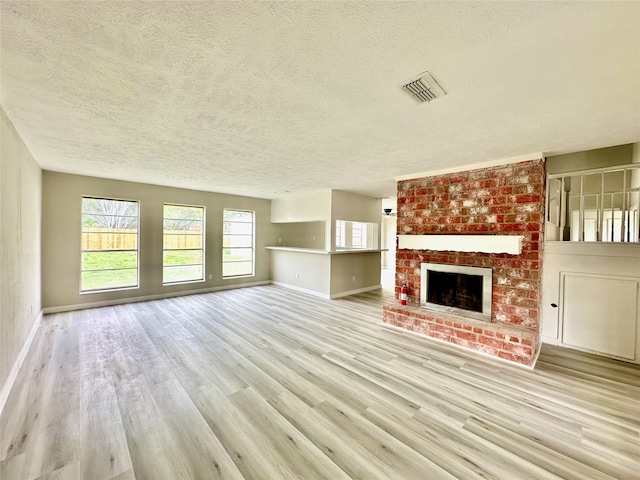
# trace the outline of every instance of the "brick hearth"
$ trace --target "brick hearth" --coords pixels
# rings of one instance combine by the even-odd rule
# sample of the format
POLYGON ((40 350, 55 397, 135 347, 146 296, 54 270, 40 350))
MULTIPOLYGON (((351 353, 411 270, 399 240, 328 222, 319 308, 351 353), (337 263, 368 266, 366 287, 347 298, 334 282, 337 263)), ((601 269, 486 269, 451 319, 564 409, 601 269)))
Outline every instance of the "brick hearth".
POLYGON ((398 235, 455 234, 520 235, 524 237, 522 253, 518 255, 421 250, 398 250, 396 258, 396 298, 403 283, 409 286, 409 305, 405 307, 396 304, 385 306, 383 318, 386 323, 527 365, 532 365, 539 346, 539 306, 541 291, 542 236, 544 216, 544 163, 541 159, 525 162, 446 175, 407 180, 398 183, 398 235), (420 308, 420 266, 423 262, 470 266, 489 267, 493 269, 491 323, 420 308))

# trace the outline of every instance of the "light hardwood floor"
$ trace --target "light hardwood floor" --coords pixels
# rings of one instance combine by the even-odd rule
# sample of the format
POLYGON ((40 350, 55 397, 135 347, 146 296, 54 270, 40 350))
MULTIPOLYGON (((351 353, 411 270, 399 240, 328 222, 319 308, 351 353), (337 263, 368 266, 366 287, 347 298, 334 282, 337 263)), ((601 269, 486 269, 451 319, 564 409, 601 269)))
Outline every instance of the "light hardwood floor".
POLYGON ((640 468, 640 367, 565 349, 545 347, 534 372, 382 326, 381 304, 392 300, 382 291, 329 301, 271 286, 266 286, 46 316, 6 406, 1 421, 0 457, 2 480, 43 479, 345 479, 613 479, 637 479, 640 468))

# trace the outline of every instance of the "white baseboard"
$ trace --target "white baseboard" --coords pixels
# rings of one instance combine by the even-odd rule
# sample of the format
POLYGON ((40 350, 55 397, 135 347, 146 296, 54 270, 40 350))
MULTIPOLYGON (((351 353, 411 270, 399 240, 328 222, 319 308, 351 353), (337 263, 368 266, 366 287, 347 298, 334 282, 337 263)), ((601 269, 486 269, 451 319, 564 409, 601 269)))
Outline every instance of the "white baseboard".
POLYGON ((0 393, 0 414, 1 414, 6 404, 6 402, 13 386, 20 369, 21 368, 36 335, 43 317, 43 311, 41 310, 37 317, 31 330, 20 351, 4 384, 0 393))
POLYGON ((310 295, 327 299, 330 299, 330 295, 320 292, 293 285, 277 281, 272 280, 270 283, 278 286, 310 295))
POLYGON ((373 285, 375 286, 371 286, 353 290, 342 292, 331 294, 330 297, 332 299, 348 296, 375 290, 381 289, 383 287, 380 285, 373 285))
POLYGON ((126 298, 78 304, 44 308, 43 311, 44 314, 56 313, 100 307, 133 303, 190 295, 207 293, 226 290, 271 284, 270 280, 260 281, 240 284, 219 286, 201 289, 176 292, 172 292, 136 297, 126 298))
POLYGON ((554 345, 561 345, 561 344, 560 340, 556 338, 543 335, 541 335, 541 342, 544 343, 554 345))
POLYGON ((331 294, 328 294, 316 291, 293 285, 285 283, 271 280, 272 284, 311 295, 327 299, 334 299, 352 295, 369 291, 381 289, 383 287, 380 285, 376 285, 348 291, 331 294))

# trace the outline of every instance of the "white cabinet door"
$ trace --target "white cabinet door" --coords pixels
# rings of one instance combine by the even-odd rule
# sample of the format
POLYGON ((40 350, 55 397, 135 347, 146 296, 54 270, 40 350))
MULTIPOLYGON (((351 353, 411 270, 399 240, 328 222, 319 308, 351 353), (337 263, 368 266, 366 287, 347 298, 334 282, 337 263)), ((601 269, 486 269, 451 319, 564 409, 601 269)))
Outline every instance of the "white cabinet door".
POLYGON ((562 343, 579 348, 631 360, 635 359, 637 331, 638 280, 631 278, 575 273, 562 273, 561 287, 562 291, 562 343))

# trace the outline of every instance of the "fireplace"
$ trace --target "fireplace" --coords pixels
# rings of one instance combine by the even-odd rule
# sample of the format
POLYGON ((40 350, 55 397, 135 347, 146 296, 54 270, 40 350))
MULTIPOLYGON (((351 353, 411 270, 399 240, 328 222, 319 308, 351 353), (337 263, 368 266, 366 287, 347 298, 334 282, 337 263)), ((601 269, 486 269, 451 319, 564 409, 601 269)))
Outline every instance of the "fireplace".
POLYGON ((491 318, 492 283, 492 268, 486 268, 428 263, 421 263, 421 306, 430 309, 490 322, 491 318))

